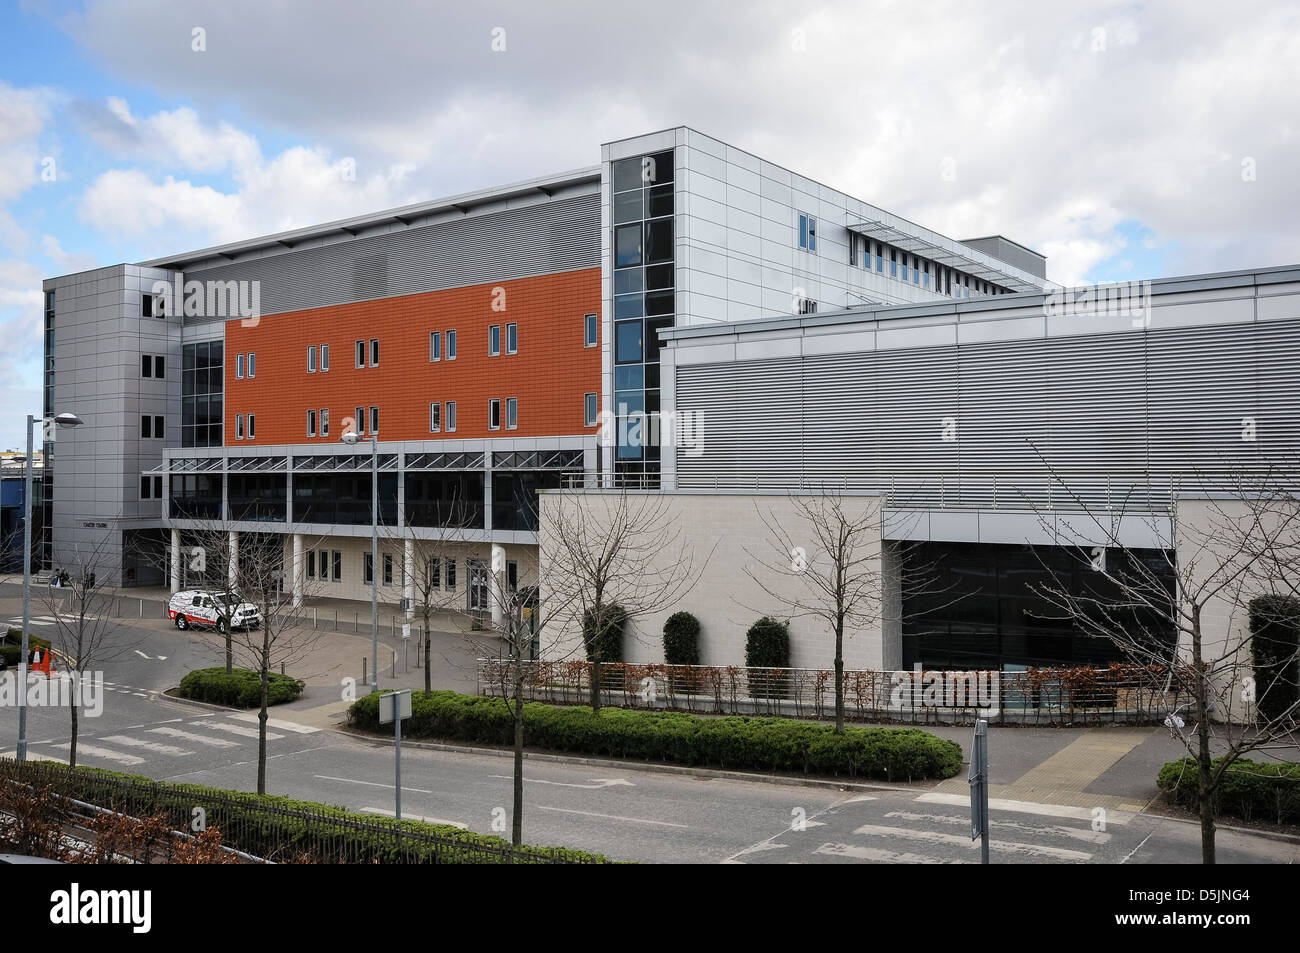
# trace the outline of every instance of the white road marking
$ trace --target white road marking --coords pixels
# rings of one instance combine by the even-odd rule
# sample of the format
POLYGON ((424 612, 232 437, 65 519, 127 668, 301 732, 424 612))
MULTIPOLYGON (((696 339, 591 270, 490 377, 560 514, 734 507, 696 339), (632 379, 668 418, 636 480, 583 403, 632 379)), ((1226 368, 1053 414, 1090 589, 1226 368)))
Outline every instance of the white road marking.
MULTIPOLYGON (((45 755, 31 751, 30 747, 25 758, 30 761, 50 761, 65 764, 69 764, 67 759, 49 755, 45 755)), ((0 758, 7 759, 16 759, 16 750, 14 751, 0 752, 0 758)))
MULTIPOLYGON (((1091 808, 1037 803, 1003 799, 990 799, 989 804, 990 810, 996 810, 1091 821, 1093 816, 1091 808)), ((969 796, 960 794, 928 793, 915 798, 915 802, 943 804, 953 806, 969 807, 969 796)), ((1106 809, 1106 824, 1126 825, 1136 814, 1131 812, 1106 809)))
MULTIPOLYGON (((854 833, 868 836, 893 837, 970 848, 979 848, 979 843, 966 835, 950 834, 942 832, 872 825, 864 825, 856 829, 854 833)), ((1027 856, 1050 857, 1057 860, 1082 862, 1092 859, 1093 854, 1061 848, 1015 842, 990 840, 990 851, 1027 856)))
POLYGON ((167 727, 157 727, 148 729, 150 732, 167 736, 190 742, 208 746, 222 748, 237 747, 239 743, 227 739, 195 734, 179 729, 167 727))
MULTIPOLYGON (((592 782, 588 784, 570 783, 531 778, 524 778, 526 782, 585 789, 601 789, 614 786, 635 786, 632 782, 622 779, 587 779, 592 782)), ((492 778, 496 779, 513 780, 513 776, 505 776, 493 775, 492 778)))
MULTIPOLYGON (((468 830, 466 825, 453 821, 417 815, 403 814, 403 820, 412 820, 431 824, 455 827, 464 830, 468 830)), ((360 813, 380 815, 396 818, 395 811, 379 808, 366 807, 360 809, 360 813)))
POLYGON ((885 863, 904 864, 963 864, 972 862, 967 860, 942 858, 906 852, 896 852, 881 848, 869 847, 860 847, 855 845, 827 843, 816 849, 815 854, 852 857, 856 859, 885 863))
POLYGON ((192 751, 161 743, 137 739, 122 735, 103 736, 99 740, 113 744, 133 748, 139 748, 155 753, 175 757, 191 755, 192 751))
MULTIPOLYGON (((309 734, 319 732, 319 728, 301 725, 293 722, 279 719, 268 718, 267 722, 268 728, 273 728, 301 734, 309 734)), ((246 722, 257 723, 258 717, 256 713, 236 713, 228 716, 231 720, 236 720, 246 722)))
MULTIPOLYGON (((211 721, 194 721, 193 725, 224 731, 249 738, 259 738, 259 733, 257 729, 247 728, 243 726, 211 721)), ((267 730, 266 736, 268 740, 278 740, 285 736, 267 730)))
MULTIPOLYGON (((143 764, 146 759, 102 748, 82 742, 78 742, 77 750, 79 755, 87 755, 129 766, 143 764)), ((52 744, 53 748, 67 749, 71 747, 69 742, 52 744)))
MULTIPOLYGON (((1026 834, 1041 834, 1055 836, 1062 836, 1090 843, 1104 844, 1108 842, 1112 835, 1099 831, 1094 831, 1089 828, 1073 828, 1056 825, 1042 826, 1013 821, 990 820, 990 828, 1008 830, 1026 834)), ((970 816, 926 814, 903 811, 893 811, 885 814, 885 818, 896 818, 904 820, 938 823, 954 826, 970 827, 970 816)))
POLYGON ((635 818, 547 806, 537 806, 536 810, 542 810, 608 819, 651 825, 689 829, 689 825, 677 823, 635 818))
MULTIPOLYGON (((326 776, 319 776, 318 774, 317 779, 329 780, 385 788, 392 789, 393 785, 338 777, 326 776)), ((407 792, 430 794, 436 793, 430 790, 411 788, 403 786, 402 791, 407 792)))
POLYGON ((845 803, 851 803, 867 801, 873 801, 878 799, 878 796, 868 795, 860 795, 847 799, 845 803))

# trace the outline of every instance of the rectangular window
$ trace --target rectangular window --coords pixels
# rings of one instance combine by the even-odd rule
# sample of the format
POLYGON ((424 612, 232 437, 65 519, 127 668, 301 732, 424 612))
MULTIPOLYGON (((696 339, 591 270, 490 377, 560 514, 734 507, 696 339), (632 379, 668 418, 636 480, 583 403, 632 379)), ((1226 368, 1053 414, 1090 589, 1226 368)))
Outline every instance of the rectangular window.
POLYGON ((446 403, 445 414, 446 432, 456 432, 456 401, 450 401, 446 403))
POLYGON ((897 251, 891 248, 890 251, 890 277, 897 277, 897 251))
POLYGON ((153 476, 153 497, 156 499, 162 499, 162 476, 153 476))
POLYGON ((379 339, 370 339, 370 366, 374 367, 379 365, 379 339))
POLYGON ((366 411, 364 407, 359 406, 355 408, 354 425, 354 432, 360 435, 366 434, 366 411))
POLYGON ((430 405, 430 433, 438 433, 441 429, 441 404, 433 401, 430 405))
POLYGON ((153 434, 155 439, 163 439, 165 435, 164 416, 155 415, 153 418, 153 434))
POLYGON ((446 560, 446 588, 453 591, 456 587, 456 561, 453 557, 446 560))
POLYGON ((332 558, 333 580, 337 582, 341 580, 341 575, 342 555, 341 551, 332 551, 332 558))
POLYGON ((804 213, 799 213, 799 247, 811 252, 816 252, 816 219, 804 213))
POLYGON ((883 247, 881 243, 877 242, 876 245, 876 271, 882 274, 884 269, 883 264, 883 247))
POLYGON ((251 413, 247 415, 247 439, 251 440, 255 438, 255 415, 251 413))
POLYGON ((316 410, 309 410, 307 413, 307 431, 306 435, 313 438, 316 434, 316 410))
POLYGON ((363 582, 366 584, 372 584, 374 574, 373 555, 370 551, 363 554, 363 582))
POLYGON ((906 283, 909 279, 909 258, 910 256, 905 253, 901 256, 901 280, 906 283))
POLYGON ((154 377, 158 379, 165 379, 165 357, 162 355, 154 355, 154 377))
POLYGON ((517 589, 518 577, 518 563, 512 560, 507 562, 506 572, 507 590, 512 592, 517 589))
POLYGON ((373 435, 377 435, 379 428, 379 408, 376 406, 370 406, 370 433, 373 435))
POLYGON ((236 379, 244 379, 244 369, 245 365, 244 354, 241 353, 236 356, 236 379))
POLYGON ((255 378, 255 353, 250 352, 247 356, 247 374, 248 378, 255 378))
POLYGON ((308 550, 306 554, 306 574, 308 578, 315 578, 315 567, 316 563, 314 550, 308 550))
POLYGON ((500 417, 501 403, 499 399, 490 399, 489 429, 494 430, 500 429, 500 417))
POLYGON ((506 326, 506 354, 517 354, 517 323, 508 323, 506 326))
POLYGON ((436 331, 430 333, 429 344, 429 362, 436 362, 441 360, 441 333, 436 331))
POLYGON ((365 366, 365 340, 357 340, 355 343, 355 367, 360 368, 365 366))
POLYGON ((141 297, 141 309, 142 317, 154 317, 154 296, 149 294, 143 294, 141 297))
POLYGON ((517 429, 517 398, 508 398, 506 401, 506 429, 517 429))
POLYGON ((329 410, 323 407, 320 411, 320 436, 325 437, 329 436, 329 410))
POLYGON ((141 476, 140 481, 140 499, 145 500, 151 499, 150 498, 152 483, 150 477, 146 476, 141 476))
POLYGON ((491 325, 489 331, 489 356, 498 356, 500 353, 501 337, 500 332, 500 325, 491 325))
POLYGON ((429 589, 441 589, 441 562, 439 557, 431 557, 427 563, 428 585, 429 589))
POLYGON ((152 360, 152 356, 148 355, 141 355, 141 376, 144 378, 151 378, 153 375, 152 360))
POLYGON ((914 255, 912 258, 912 284, 919 284, 920 263, 914 255))
POLYGON ((315 373, 317 370, 317 350, 316 346, 308 346, 307 351, 307 369, 308 373, 315 373))
POLYGON ((323 373, 329 370, 329 344, 322 344, 320 347, 320 369, 323 373))
POLYGON ((598 314, 586 314, 584 317, 584 347, 593 347, 597 346, 598 340, 598 314))
POLYGON ((446 345, 446 360, 456 360, 456 330, 449 330, 446 332, 447 338, 446 345))
POLYGON ((235 420, 236 425, 235 430, 236 439, 240 440, 244 439, 244 414, 237 414, 235 420))
POLYGON ((383 553, 383 585, 392 585, 393 581, 393 558, 391 553, 383 553))
POLYGON ((588 393, 584 395, 585 411, 584 416, 585 426, 593 426, 597 424, 598 406, 598 395, 595 393, 588 393))

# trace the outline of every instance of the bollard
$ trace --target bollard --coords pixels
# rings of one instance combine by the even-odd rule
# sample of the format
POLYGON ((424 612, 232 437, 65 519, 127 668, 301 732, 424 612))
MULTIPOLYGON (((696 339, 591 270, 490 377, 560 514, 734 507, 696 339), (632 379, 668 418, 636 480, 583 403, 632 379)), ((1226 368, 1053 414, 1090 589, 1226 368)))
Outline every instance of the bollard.
POLYGON ((285 675, 285 664, 282 660, 280 667, 280 673, 282 676, 285 675))
POLYGON ((313 606, 313 629, 317 628, 318 618, 318 608, 313 606))
POLYGON ((364 685, 368 684, 367 673, 367 658, 363 655, 362 659, 363 663, 362 668, 362 676, 361 683, 364 685))
POLYGON ((391 650, 392 652, 392 663, 390 671, 390 677, 395 679, 395 675, 396 659, 397 654, 395 650, 391 650))
POLYGON ((404 640, 405 648, 404 671, 405 672, 409 673, 409 638, 408 640, 404 640))

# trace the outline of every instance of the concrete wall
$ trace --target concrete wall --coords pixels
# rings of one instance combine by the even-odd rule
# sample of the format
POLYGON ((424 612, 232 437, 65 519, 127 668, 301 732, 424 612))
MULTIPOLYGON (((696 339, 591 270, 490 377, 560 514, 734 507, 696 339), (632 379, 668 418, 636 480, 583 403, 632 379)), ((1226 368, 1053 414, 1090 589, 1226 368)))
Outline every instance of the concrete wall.
MULTIPOLYGON (((641 663, 664 661, 662 639, 663 623, 674 611, 691 611, 701 622, 701 663, 712 665, 744 665, 747 627, 763 615, 789 618, 788 599, 806 592, 792 574, 768 573, 760 563, 779 566, 790 562, 790 555, 777 548, 763 518, 778 523, 791 540, 807 549, 809 561, 817 558, 815 544, 788 495, 683 492, 663 495, 665 522, 680 533, 679 543, 660 553, 654 566, 661 569, 688 553, 693 562, 693 588, 674 604, 631 623, 624 642, 625 660, 641 663), (764 581, 755 583, 746 568, 764 581)), ((545 555, 553 550, 557 515, 565 507, 581 506, 589 525, 603 525, 621 506, 617 492, 542 493, 540 548, 545 555)), ((851 669, 897 667, 902 657, 896 610, 893 622, 846 634, 844 649, 845 666, 851 669)), ((556 605, 553 579, 564 570, 554 564, 542 566, 542 619, 551 619, 542 632, 541 651, 544 658, 585 658, 577 625, 558 626, 562 613, 556 605)), ((796 667, 832 668, 834 657, 834 635, 825 623, 809 617, 791 620, 791 664, 796 667)), ((879 513, 877 497, 846 496, 844 509, 851 514, 879 513)), ((878 559, 874 565, 884 579, 897 579, 897 568, 881 567, 878 559)), ((634 500, 641 494, 629 493, 627 499, 634 500)), ((887 606, 898 601, 886 597, 887 606)))

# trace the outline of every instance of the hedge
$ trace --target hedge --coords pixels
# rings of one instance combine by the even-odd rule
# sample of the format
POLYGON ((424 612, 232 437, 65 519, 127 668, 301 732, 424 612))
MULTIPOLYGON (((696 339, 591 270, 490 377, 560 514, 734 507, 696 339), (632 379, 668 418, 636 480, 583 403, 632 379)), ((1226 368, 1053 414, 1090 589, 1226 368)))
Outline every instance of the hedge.
MULTIPOLYGON (((9 628, 4 638, 0 643, 0 655, 8 666, 14 667, 20 663, 22 630, 18 628, 9 628)), ((50 647, 51 641, 29 634, 29 648, 39 648, 43 655, 50 647)))
MULTIPOLYGON (((373 863, 511 864, 509 841, 450 826, 350 812, 344 808, 279 796, 253 794, 197 785, 155 781, 148 778, 91 768, 41 765, 40 781, 49 781, 54 792, 139 816, 163 812, 182 830, 188 827, 195 807, 203 807, 207 825, 222 830, 222 845, 268 859, 285 859, 303 851, 319 862, 335 862, 344 857, 350 862, 373 863), (437 837, 439 842, 405 841, 399 849, 394 833, 398 830, 437 837), (112 783, 124 780, 140 785, 128 796, 112 783), (311 812, 312 819, 277 812, 311 812)), ((518 863, 544 863, 549 860, 583 863, 610 863, 605 856, 567 848, 524 845, 513 850, 518 863)))
MULTIPOLYGON (((1300 822, 1300 764, 1262 763, 1243 758, 1236 761, 1224 774, 1216 788, 1214 796, 1216 814, 1230 815, 1247 820, 1260 819, 1283 823, 1300 822)), ((1189 757, 1165 764, 1159 773, 1157 781, 1158 787, 1169 795, 1175 803, 1193 810, 1198 809, 1197 761, 1189 757)), ((1213 764, 1216 769, 1222 761, 1216 759, 1213 764)))
MULTIPOLYGON (((179 696, 220 705, 243 708, 261 707, 261 690, 259 672, 249 669, 237 668, 228 674, 223 666, 192 671, 180 681, 179 696)), ((296 700, 302 693, 306 683, 292 677, 273 672, 269 674, 268 705, 274 705, 296 700)))
MULTIPOLYGON (((788 719, 732 716, 705 718, 683 713, 604 708, 595 716, 589 707, 565 707, 526 702, 524 708, 525 742, 533 748, 685 765, 897 780, 944 778, 957 774, 963 762, 960 746, 915 728, 849 726, 840 736, 830 726, 788 719)), ((504 746, 513 744, 513 720, 503 699, 463 695, 449 691, 413 692, 411 718, 403 722, 403 735, 504 746)), ((357 700, 348 711, 349 724, 361 730, 391 733, 391 727, 378 724, 378 695, 373 693, 357 700)))

